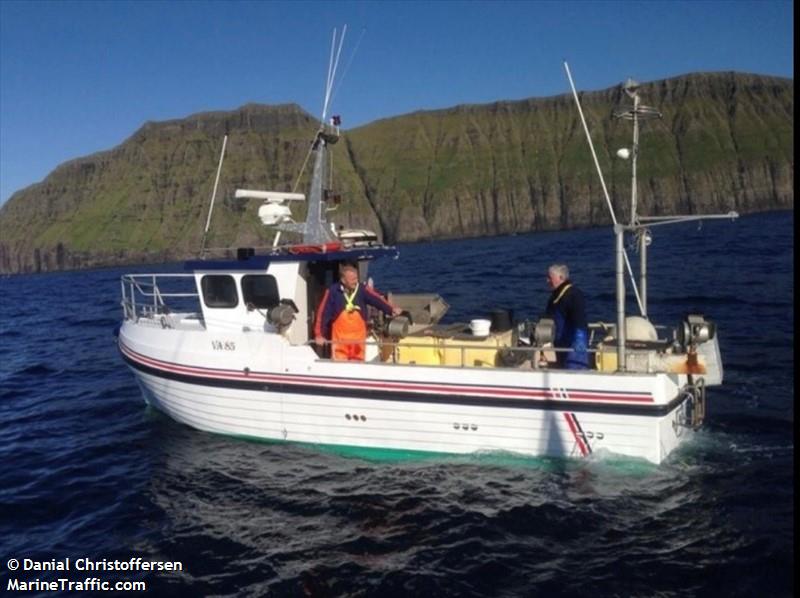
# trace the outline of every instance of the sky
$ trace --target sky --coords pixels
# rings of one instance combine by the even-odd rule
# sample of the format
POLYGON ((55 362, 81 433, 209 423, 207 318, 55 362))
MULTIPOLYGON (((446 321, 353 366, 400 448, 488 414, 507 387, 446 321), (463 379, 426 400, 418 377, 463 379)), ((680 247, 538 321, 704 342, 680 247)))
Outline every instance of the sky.
POLYGON ((296 103, 315 116, 321 116, 332 32, 348 26, 329 114, 340 114, 344 130, 384 118, 416 111, 569 93, 563 62, 567 60, 578 90, 604 90, 632 76, 643 83, 693 72, 737 71, 793 78, 793 2, 780 0, 619 1, 365 1, 361 2, 140 1, 32 1, 0 0, 0 204, 16 191, 43 179, 62 162, 118 146, 147 121, 167 120, 213 110, 232 110, 251 102, 267 104, 296 103))

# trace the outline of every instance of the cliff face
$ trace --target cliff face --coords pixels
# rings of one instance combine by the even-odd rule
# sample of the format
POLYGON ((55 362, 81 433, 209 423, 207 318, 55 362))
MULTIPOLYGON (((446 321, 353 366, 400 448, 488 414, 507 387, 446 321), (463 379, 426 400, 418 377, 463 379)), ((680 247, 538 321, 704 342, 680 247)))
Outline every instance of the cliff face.
MULTIPOLYGON (((181 120, 146 124, 117 148, 62 164, 42 182, 16 193, 0 210, 0 272, 35 272, 141 262, 161 262, 194 256, 200 249, 223 138, 229 136, 206 247, 257 246, 270 244, 273 233, 265 230, 256 217, 259 201, 234 199, 236 188, 291 190, 296 183, 302 192, 307 187, 308 175, 296 181, 318 123, 297 106, 267 106, 247 105, 235 111, 200 114, 181 120)), ((337 177, 357 181, 344 152, 333 162, 337 177)), ((364 217, 352 217, 353 223, 377 228, 377 222, 369 217, 369 209, 361 206, 364 217)), ((359 211, 358 197, 341 210, 345 213, 359 211)))
MULTIPOLYGON (((391 241, 480 235, 608 224, 611 220, 573 100, 568 95, 545 99, 498 103, 487 106, 463 106, 436 112, 424 112, 378 122, 351 132, 347 137, 351 154, 366 193, 379 216, 385 237, 391 241)), ((687 76, 642 86, 643 102, 662 110, 664 119, 645 122, 641 128, 639 170, 639 214, 654 215, 766 210, 793 208, 793 92, 792 81, 751 75, 719 74, 687 76)), ((617 148, 630 147, 632 127, 629 121, 611 119, 612 110, 630 102, 619 88, 582 95, 581 101, 617 216, 625 221, 630 211, 630 163, 615 157, 617 148)))
MULTIPOLYGON (((295 105, 271 106, 247 105, 235 111, 200 114, 181 120, 147 124, 117 148, 63 164, 42 182, 18 192, 0 209, 0 272, 35 272, 137 262, 160 262, 196 255, 200 247, 223 135, 229 136, 207 247, 269 246, 273 233, 262 228, 256 217, 258 201, 233 199, 235 188, 249 188, 306 191, 310 167, 297 179, 317 126, 316 120, 295 105)), ((331 219, 342 226, 378 229, 387 242, 593 226, 611 221, 571 95, 555 97, 417 113, 380 121, 348 132, 333 150, 333 186, 345 199, 331 219)), ((643 124, 640 137, 639 202, 641 214, 740 212, 793 208, 793 89, 792 80, 730 73, 686 76, 641 86, 642 101, 661 110, 665 118, 643 124)), ((630 194, 630 164, 615 157, 616 149, 630 146, 631 123, 611 119, 612 110, 628 103, 619 87, 581 95, 583 107, 618 218, 627 219, 630 194)))

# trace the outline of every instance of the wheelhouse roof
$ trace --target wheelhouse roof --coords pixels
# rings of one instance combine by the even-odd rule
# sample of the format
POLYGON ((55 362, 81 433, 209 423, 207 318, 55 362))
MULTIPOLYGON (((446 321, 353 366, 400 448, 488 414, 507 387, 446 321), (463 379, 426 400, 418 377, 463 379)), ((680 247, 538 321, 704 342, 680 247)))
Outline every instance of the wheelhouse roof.
POLYGON ((398 258, 399 250, 393 246, 367 247, 357 247, 332 251, 311 251, 293 246, 280 248, 268 254, 250 256, 243 259, 223 260, 191 260, 184 262, 184 270, 189 271, 229 270, 233 271, 252 270, 264 271, 272 262, 313 262, 356 261, 371 260, 386 257, 398 258))

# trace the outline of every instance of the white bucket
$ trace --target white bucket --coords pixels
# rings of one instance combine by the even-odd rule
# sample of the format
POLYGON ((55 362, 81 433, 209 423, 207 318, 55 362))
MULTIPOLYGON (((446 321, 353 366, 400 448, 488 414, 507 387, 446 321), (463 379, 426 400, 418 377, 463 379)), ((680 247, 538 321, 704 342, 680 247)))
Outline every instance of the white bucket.
POLYGON ((485 319, 473 319, 470 323, 470 327, 471 333, 475 336, 487 336, 490 334, 491 320, 485 319))

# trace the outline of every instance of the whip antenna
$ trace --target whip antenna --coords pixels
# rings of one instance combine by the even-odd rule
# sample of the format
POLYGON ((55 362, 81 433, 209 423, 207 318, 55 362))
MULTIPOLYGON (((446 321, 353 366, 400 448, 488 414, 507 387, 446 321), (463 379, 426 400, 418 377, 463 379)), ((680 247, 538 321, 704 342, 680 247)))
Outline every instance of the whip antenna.
POLYGON ((615 214, 599 163, 587 125, 572 77, 567 62, 564 60, 564 66, 571 88, 576 105, 583 127, 600 181, 603 192, 609 209, 613 224, 616 225, 617 221, 615 214))
MULTIPOLYGON (((582 109, 570 71, 567 62, 564 60, 564 66, 583 127, 591 152, 604 194, 611 216, 615 228, 618 224, 610 198, 599 163, 582 109)), ((624 260, 629 275, 636 300, 642 314, 647 313, 641 300, 627 252, 623 252, 624 260)))
POLYGON ((348 25, 344 25, 337 49, 336 45, 337 31, 335 28, 332 36, 331 53, 329 60, 328 77, 327 76, 325 95, 321 121, 324 123, 327 117, 327 113, 337 69, 342 48, 348 25))
POLYGON ((225 152, 228 135, 225 135, 223 141, 219 162, 214 185, 208 214, 201 245, 201 259, 205 252, 205 247, 207 235, 209 228, 216 194, 225 152))
POLYGON ((355 45, 345 66, 341 76, 337 82, 334 90, 331 96, 331 101, 332 101, 339 89, 346 75, 358 49, 366 31, 366 27, 362 27, 361 33, 356 44, 355 45))
POLYGON ((323 108, 321 120, 324 122, 326 116, 329 99, 329 90, 333 67, 333 63, 335 50, 335 44, 337 31, 334 27, 333 33, 329 58, 328 72, 327 73, 324 98, 323 103, 323 108))

